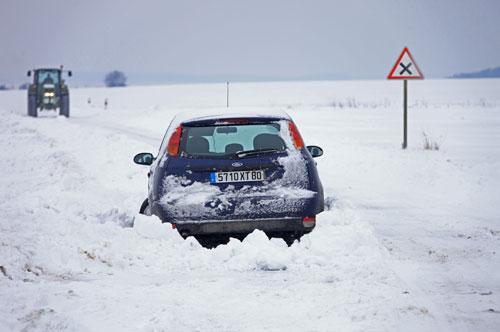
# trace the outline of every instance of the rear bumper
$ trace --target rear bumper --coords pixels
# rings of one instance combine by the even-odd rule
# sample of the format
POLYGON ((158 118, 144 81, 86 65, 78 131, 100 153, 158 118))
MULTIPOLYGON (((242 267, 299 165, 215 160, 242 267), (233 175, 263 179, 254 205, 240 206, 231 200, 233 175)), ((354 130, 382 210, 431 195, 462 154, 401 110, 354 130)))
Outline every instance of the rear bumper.
POLYGON ((303 222, 301 218, 275 218, 271 219, 234 220, 209 220, 197 222, 181 222, 174 224, 183 237, 194 235, 221 235, 244 234, 248 234, 257 229, 261 230, 269 235, 286 233, 300 235, 308 233, 315 227, 315 222, 303 222))

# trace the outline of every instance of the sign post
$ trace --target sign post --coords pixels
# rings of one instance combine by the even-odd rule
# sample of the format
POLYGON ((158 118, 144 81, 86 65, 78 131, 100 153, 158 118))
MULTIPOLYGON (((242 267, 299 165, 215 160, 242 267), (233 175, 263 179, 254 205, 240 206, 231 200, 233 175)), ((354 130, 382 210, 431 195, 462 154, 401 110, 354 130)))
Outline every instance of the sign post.
POLYGON ((403 139, 402 148, 406 149, 408 145, 408 134, 407 136, 408 128, 408 98, 407 94, 408 88, 408 79, 424 79, 423 75, 407 47, 405 47, 398 58, 392 69, 386 79, 394 80, 393 79, 399 80, 403 80, 403 139))
POLYGON ((404 102, 403 100, 404 106, 404 121, 403 119, 404 125, 403 123, 404 128, 403 141, 402 148, 405 149, 407 148, 407 121, 408 117, 407 110, 407 80, 404 80, 404 98, 403 96, 404 102))

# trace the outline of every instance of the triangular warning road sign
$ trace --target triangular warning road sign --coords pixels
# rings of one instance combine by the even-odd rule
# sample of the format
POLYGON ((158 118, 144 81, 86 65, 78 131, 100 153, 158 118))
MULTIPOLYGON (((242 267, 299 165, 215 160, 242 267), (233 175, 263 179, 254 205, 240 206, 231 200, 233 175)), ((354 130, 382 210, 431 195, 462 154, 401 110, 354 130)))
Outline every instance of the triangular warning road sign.
POLYGON ((388 79, 424 79, 424 75, 420 70, 407 47, 405 47, 402 52, 398 58, 387 78, 388 79))

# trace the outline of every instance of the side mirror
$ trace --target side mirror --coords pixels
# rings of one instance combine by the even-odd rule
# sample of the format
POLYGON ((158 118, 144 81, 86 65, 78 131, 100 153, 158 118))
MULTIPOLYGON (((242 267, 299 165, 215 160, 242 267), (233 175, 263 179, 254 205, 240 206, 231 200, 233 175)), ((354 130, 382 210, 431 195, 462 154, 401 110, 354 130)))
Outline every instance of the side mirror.
POLYGON ((323 149, 317 146, 308 146, 306 147, 309 152, 313 158, 319 157, 323 155, 323 149))
POLYGON ((70 71, 72 70, 68 71, 68 76, 71 77, 72 77, 72 71, 70 71))
POLYGON ((27 73, 27 76, 30 77, 31 75, 31 71, 30 69, 27 73))
POLYGON ((138 153, 134 158, 134 163, 141 165, 150 165, 152 164, 154 160, 154 156, 150 153, 138 153))

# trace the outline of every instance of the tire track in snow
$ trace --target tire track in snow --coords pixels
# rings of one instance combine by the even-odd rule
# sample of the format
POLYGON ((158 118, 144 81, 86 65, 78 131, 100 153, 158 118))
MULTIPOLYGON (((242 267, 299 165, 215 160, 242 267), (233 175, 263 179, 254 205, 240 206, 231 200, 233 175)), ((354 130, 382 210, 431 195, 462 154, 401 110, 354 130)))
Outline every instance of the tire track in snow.
POLYGON ((127 138, 131 138, 137 140, 137 141, 146 143, 155 147, 155 148, 160 145, 162 137, 153 137, 153 135, 148 135, 141 132, 136 131, 128 127, 121 125, 105 123, 101 121, 97 121, 92 118, 78 118, 73 120, 76 124, 85 126, 89 126, 94 128, 98 128, 118 134, 122 134, 127 136, 127 138))

